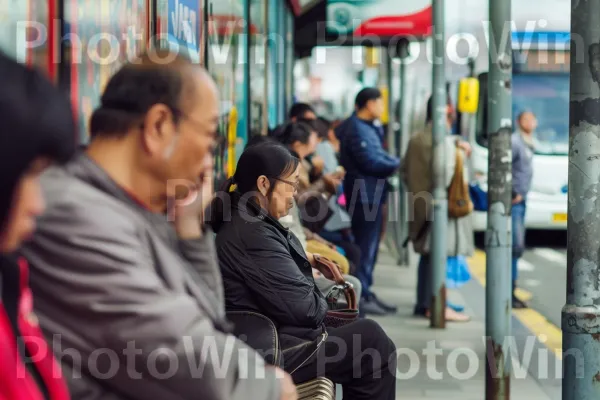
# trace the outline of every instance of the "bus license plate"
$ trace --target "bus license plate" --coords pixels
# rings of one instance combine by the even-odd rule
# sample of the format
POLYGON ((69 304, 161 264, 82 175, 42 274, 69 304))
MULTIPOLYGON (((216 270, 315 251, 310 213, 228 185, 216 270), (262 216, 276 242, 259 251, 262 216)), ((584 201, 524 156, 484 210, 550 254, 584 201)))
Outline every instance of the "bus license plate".
POLYGON ((554 214, 553 215, 553 222, 556 223, 563 223, 567 222, 567 213, 556 213, 554 214))

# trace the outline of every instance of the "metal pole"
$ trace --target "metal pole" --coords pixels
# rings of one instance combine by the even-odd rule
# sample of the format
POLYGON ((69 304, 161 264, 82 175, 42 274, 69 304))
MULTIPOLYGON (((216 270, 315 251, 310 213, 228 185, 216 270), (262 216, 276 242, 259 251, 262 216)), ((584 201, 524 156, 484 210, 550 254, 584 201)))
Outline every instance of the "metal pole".
POLYGON ((571 20, 570 95, 570 131, 568 193, 568 235, 566 304, 562 311, 563 351, 563 400, 587 400, 600 398, 600 303, 600 219, 598 215, 598 195, 600 187, 600 109, 597 89, 600 82, 600 42, 600 26, 597 22, 597 17, 600 12, 600 0, 581 0, 572 2, 571 20))
POLYGON ((512 280, 511 271, 512 238, 511 233, 512 191, 512 151, 511 147, 512 121, 512 95, 511 90, 512 68, 512 46, 510 38, 511 0, 489 0, 489 12, 491 23, 487 106, 488 110, 488 180, 488 194, 489 200, 486 237, 486 347, 487 353, 486 384, 486 400, 510 399, 510 368, 508 338, 511 334, 511 284, 512 280))
POLYGON ((433 202, 433 224, 431 248, 432 294, 430 327, 435 328, 445 328, 446 289, 445 284, 447 260, 447 244, 446 240, 447 230, 447 197, 445 181, 445 169, 446 159, 444 142, 447 134, 445 65, 444 60, 445 54, 444 25, 444 0, 433 0, 433 22, 434 26, 433 45, 433 146, 433 173, 434 177, 433 202))
MULTIPOLYGON (((408 142, 409 138, 405 129, 406 119, 404 113, 407 93, 406 88, 406 59, 409 55, 408 52, 409 40, 400 40, 398 44, 398 49, 397 53, 400 59, 399 78, 400 83, 398 113, 398 133, 396 137, 396 153, 398 158, 402 158, 408 142)), ((399 229, 398 242, 399 256, 398 265, 409 265, 409 253, 407 248, 402 245, 408 233, 408 215, 406 193, 399 171, 398 175, 399 189, 399 208, 398 212, 399 218, 398 223, 399 229)))
POLYGON ((393 53, 389 52, 382 52, 385 59, 385 66, 386 84, 388 92, 388 96, 387 107, 388 111, 387 136, 387 144, 389 153, 393 154, 394 144, 394 138, 393 131, 394 133, 395 116, 393 111, 394 97, 392 81, 393 81, 393 53))

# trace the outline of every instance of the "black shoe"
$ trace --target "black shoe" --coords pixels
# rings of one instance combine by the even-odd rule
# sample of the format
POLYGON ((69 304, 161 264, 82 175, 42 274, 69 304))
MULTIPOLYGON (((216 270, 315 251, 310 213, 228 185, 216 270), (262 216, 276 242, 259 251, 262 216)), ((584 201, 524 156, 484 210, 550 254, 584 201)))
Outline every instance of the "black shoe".
POLYGON ((425 318, 427 315, 427 308, 416 306, 415 307, 413 311, 413 316, 421 318, 425 318))
POLYGON ((371 296, 372 300, 384 310, 389 313, 396 313, 397 311, 397 307, 392 305, 387 304, 381 300, 377 298, 377 296, 373 293, 371 296))
POLYGON ((382 308, 372 299, 362 299, 359 304, 360 312, 364 315, 368 314, 373 315, 383 316, 388 314, 388 312, 382 308))
POLYGON ((528 308, 527 304, 519 299, 515 296, 513 296, 512 299, 512 308, 515 309, 526 309, 528 308))

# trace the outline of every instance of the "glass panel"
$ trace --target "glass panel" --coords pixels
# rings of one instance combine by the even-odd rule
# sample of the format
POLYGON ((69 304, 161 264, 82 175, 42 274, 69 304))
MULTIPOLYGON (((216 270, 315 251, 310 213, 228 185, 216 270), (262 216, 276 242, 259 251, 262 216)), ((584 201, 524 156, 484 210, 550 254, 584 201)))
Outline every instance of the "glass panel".
MULTIPOLYGON (((538 122, 537 128, 534 134, 536 152, 542 154, 567 155, 569 138, 569 75, 565 74, 537 75, 522 74, 513 76, 513 115, 515 120, 522 111, 530 111, 534 113, 538 122)), ((517 120, 514 127, 518 127, 517 120)))
POLYGON ((198 63, 203 62, 204 50, 204 7, 203 9, 204 0, 156 0, 157 8, 157 30, 158 34, 157 45, 160 48, 169 48, 174 51, 179 52, 189 57, 193 62, 198 63))
POLYGON ((286 9, 286 41, 285 45, 286 71, 285 77, 286 81, 286 112, 291 107, 294 102, 294 67, 295 63, 294 50, 294 16, 290 9, 286 9))
POLYGON ((71 94, 75 109, 78 114, 81 144, 89 141, 89 119, 93 111, 97 106, 102 92, 109 78, 127 61, 134 61, 136 56, 145 48, 147 37, 147 15, 146 0, 65 0, 65 33, 69 40, 64 43, 70 56, 70 64, 71 94))
POLYGON ((245 108, 244 69, 245 56, 244 15, 244 0, 209 0, 208 5, 209 9, 207 67, 217 84, 220 91, 221 108, 221 121, 219 127, 220 140, 216 153, 216 180, 217 184, 233 174, 237 159, 244 143, 243 138, 245 134, 244 130, 238 131, 240 118, 245 108))
POLYGON ((280 28, 278 15, 280 11, 279 7, 281 0, 269 0, 268 13, 269 17, 268 38, 267 47, 268 45, 268 67, 267 74, 268 93, 267 93, 269 121, 269 128, 274 129, 278 123, 278 106, 283 106, 278 100, 278 87, 282 78, 279 74, 277 62, 278 62, 278 44, 281 32, 280 28))
POLYGON ((48 24, 48 0, 0 0, 0 49, 8 55, 21 62, 35 65, 44 71, 48 71, 48 62, 49 56, 48 51, 49 37, 48 24))
POLYGON ((266 27, 265 14, 267 5, 266 0, 250 0, 250 26, 251 42, 249 51, 250 73, 251 113, 250 119, 251 123, 250 128, 252 134, 258 134, 267 133, 267 119, 266 98, 267 94, 265 89, 266 77, 265 52, 265 40, 266 27))

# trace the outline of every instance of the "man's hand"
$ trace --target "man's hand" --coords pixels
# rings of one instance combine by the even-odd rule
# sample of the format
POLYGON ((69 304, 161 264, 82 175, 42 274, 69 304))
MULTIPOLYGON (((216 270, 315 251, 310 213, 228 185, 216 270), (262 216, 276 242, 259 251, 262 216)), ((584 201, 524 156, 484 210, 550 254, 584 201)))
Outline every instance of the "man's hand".
POLYGON ((469 158, 472 152, 472 148, 471 145, 467 142, 462 140, 460 140, 457 142, 457 146, 463 150, 466 154, 469 158))
POLYGON ((332 194, 338 193, 337 192, 337 188, 342 184, 343 178, 337 173, 332 173, 334 174, 330 174, 324 175, 322 179, 323 179, 326 185, 327 190, 332 194))
POLYGON ((281 382, 281 391, 280 400, 297 400, 298 398, 296 387, 290 375, 281 369, 277 367, 272 366, 268 366, 268 368, 274 369, 277 377, 281 382))
POLYGON ((298 394, 294 383, 290 375, 284 372, 284 376, 282 382, 281 400, 298 400, 298 394))
MULTIPOLYGON (((178 199, 174 200, 174 208, 172 212, 174 220, 174 225, 180 239, 191 239, 198 238, 202 236, 201 226, 204 221, 204 213, 214 196, 213 165, 213 158, 212 154, 208 154, 204 162, 203 174, 196 183, 189 183, 187 186, 187 195, 182 199, 178 199)), ((172 194, 176 197, 176 194, 172 194)))
POLYGON ((513 198, 512 203, 514 205, 521 203, 523 201, 523 197, 519 194, 517 194, 516 197, 513 198))
POLYGON ((320 157, 319 156, 315 156, 311 159, 311 163, 313 168, 313 175, 316 176, 320 175, 323 171, 325 166, 324 160, 320 157))

